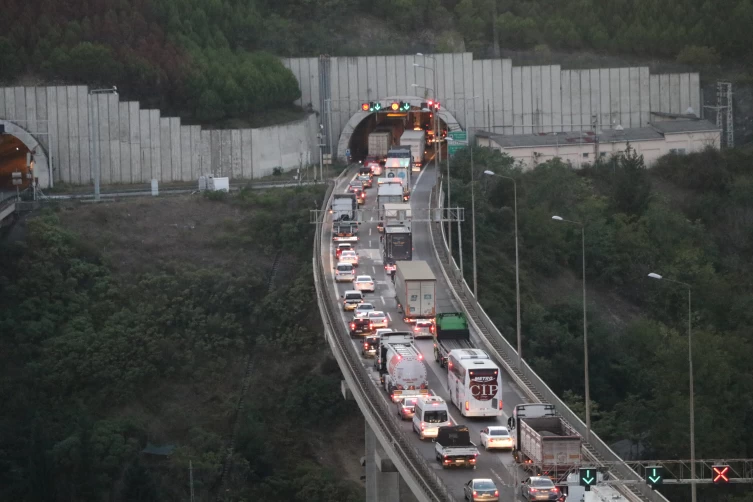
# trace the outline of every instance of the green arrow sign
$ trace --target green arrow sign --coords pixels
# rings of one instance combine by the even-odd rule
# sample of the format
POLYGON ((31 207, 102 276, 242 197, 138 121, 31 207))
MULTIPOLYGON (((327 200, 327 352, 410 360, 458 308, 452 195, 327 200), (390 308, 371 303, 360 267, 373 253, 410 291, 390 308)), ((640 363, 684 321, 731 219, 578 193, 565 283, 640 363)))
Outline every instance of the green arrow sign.
POLYGON ((579 468, 579 485, 585 487, 586 491, 590 491, 590 487, 595 483, 596 479, 596 469, 588 468, 579 468))
POLYGON ((650 466, 646 468, 646 481, 651 487, 663 484, 664 470, 663 466, 650 466))

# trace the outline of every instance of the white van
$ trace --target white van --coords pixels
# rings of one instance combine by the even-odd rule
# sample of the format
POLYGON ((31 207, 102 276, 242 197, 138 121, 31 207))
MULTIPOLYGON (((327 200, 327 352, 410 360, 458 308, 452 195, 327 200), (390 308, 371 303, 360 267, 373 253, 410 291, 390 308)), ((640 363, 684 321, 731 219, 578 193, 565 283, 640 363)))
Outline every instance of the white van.
POLYGON ((335 268, 335 282, 353 282, 355 279, 355 271, 353 265, 349 263, 338 262, 335 268))
POLYGON ((436 396, 422 396, 418 398, 415 407, 415 412, 413 418, 413 430, 419 435, 422 440, 428 437, 432 438, 436 438, 440 427, 452 425, 447 405, 443 398, 436 396))

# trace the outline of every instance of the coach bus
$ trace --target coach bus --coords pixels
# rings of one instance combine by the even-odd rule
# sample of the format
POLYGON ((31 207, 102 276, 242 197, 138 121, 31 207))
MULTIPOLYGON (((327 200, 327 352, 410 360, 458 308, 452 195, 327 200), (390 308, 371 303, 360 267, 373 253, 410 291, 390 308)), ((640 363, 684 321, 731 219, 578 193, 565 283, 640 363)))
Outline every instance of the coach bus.
POLYGON ((488 417, 501 415, 503 406, 501 378, 501 371, 485 352, 479 349, 458 349, 448 352, 448 389, 453 403, 461 412, 462 416, 477 417, 488 417))

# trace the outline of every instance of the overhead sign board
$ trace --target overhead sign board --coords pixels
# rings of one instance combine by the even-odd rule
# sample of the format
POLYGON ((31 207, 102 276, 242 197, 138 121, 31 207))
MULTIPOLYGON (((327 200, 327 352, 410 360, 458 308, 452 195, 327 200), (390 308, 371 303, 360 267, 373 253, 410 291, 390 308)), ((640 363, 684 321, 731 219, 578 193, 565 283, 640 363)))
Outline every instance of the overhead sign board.
POLYGON ((467 131, 461 131, 452 131, 448 132, 449 139, 456 141, 467 142, 468 138, 467 137, 467 131))

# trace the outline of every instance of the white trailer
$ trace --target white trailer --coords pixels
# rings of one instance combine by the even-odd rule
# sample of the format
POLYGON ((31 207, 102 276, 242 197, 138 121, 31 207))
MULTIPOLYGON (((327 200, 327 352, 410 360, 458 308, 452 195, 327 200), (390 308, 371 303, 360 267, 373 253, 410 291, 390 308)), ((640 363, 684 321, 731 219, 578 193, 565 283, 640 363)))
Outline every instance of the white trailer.
POLYGON ((388 131, 373 131, 368 136, 368 156, 384 157, 392 146, 392 133, 388 131))
POLYGON ((412 345, 387 343, 385 359, 386 363, 386 370, 383 376, 383 385, 393 402, 397 402, 401 397, 427 395, 429 391, 427 373, 422 354, 412 345))
POLYGON ((382 232, 386 226, 402 226, 411 229, 411 220, 412 216, 410 204, 402 203, 386 203, 379 206, 379 221, 377 225, 378 230, 382 232))
POLYGON ((403 203, 403 187, 399 184, 391 184, 384 184, 378 187, 377 196, 377 207, 380 207, 385 204, 394 203, 403 203))
POLYGON ((396 261, 396 267, 395 282, 396 298, 398 310, 403 316, 405 322, 414 322, 418 319, 434 319, 436 312, 435 298, 436 294, 436 279, 427 262, 423 261, 396 261))
POLYGON ((424 130, 408 130, 403 133, 400 140, 400 145, 410 147, 413 159, 413 170, 419 170, 424 164, 424 155, 426 143, 426 135, 424 130))

